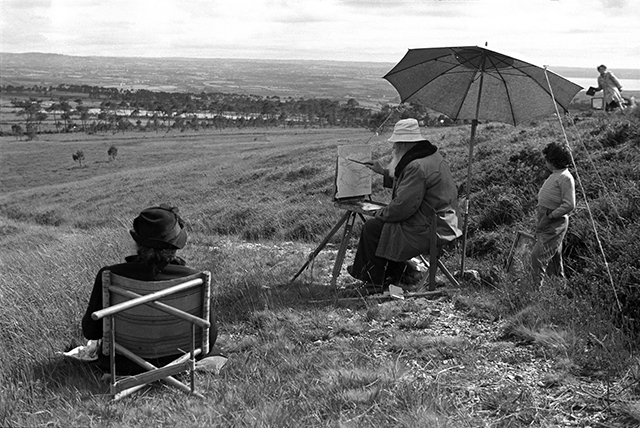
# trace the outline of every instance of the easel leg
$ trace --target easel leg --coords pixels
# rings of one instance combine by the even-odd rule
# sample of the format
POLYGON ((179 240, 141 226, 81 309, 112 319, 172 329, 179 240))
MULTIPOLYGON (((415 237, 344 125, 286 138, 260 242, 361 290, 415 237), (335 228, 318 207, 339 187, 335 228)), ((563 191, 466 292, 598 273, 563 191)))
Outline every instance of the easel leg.
MULTIPOLYGON (((424 290, 428 280, 429 286, 428 290, 431 291, 435 290, 435 283, 436 269, 440 267, 440 270, 447 278, 451 284, 455 287, 459 287, 461 285, 458 281, 442 262, 438 256, 436 259, 436 263, 432 265, 433 261, 428 262, 423 255, 419 255, 425 265, 429 266, 429 274, 424 276, 418 285, 417 290, 424 290), (430 267, 433 266, 433 269, 430 267)), ((431 254, 428 259, 432 259, 431 254)))
POLYGON ((436 274, 438 258, 437 255, 437 249, 435 249, 430 252, 429 275, 429 283, 428 290, 433 292, 436 288, 436 274))
POLYGON ((434 211, 434 215, 431 223, 430 230, 430 241, 429 264, 429 284, 428 291, 434 291, 436 287, 436 273, 438 257, 439 249, 437 245, 437 226, 436 228, 438 217, 434 211))
POLYGON ((441 261, 442 260, 438 259, 437 263, 441 270, 449 280, 454 287, 459 287, 460 285, 453 275, 451 273, 444 265, 441 261))
POLYGON ((432 291, 436 288, 431 284, 435 284, 435 273, 437 268, 440 268, 441 272, 445 275, 451 284, 456 287, 460 287, 459 283, 453 275, 446 267, 440 259, 440 257, 436 258, 436 263, 433 269, 431 267, 431 263, 427 261, 423 255, 418 256, 421 258, 424 264, 429 266, 428 275, 425 275, 419 284, 417 288, 422 291, 429 280, 429 286, 428 290, 432 291))
POLYGON ((346 223, 342 240, 336 258, 334 266, 332 276, 331 285, 335 290, 337 278, 340 273, 346 251, 356 218, 356 213, 348 211, 347 214, 348 218, 346 223))
POLYGON ((289 282, 292 282, 302 273, 321 251, 326 245, 332 237, 349 218, 352 213, 348 210, 325 237, 315 250, 308 256, 308 259, 305 263, 294 276, 289 282))

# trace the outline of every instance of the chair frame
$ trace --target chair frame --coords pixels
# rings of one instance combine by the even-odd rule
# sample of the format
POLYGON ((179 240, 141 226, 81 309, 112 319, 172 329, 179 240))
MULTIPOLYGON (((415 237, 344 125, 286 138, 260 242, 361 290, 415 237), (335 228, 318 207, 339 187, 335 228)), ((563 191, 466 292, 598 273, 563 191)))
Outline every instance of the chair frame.
POLYGON ((438 245, 437 223, 438 219, 438 214, 434 209, 430 232, 430 250, 428 256, 428 262, 424 255, 419 256, 423 262, 428 266, 428 272, 421 280, 417 287, 418 290, 424 290, 427 283, 428 283, 427 291, 435 291, 436 287, 436 274, 438 267, 441 270, 454 287, 459 287, 459 283, 453 275, 444 265, 440 259, 443 245, 438 245))
MULTIPOLYGON (((202 394, 195 391, 195 358, 201 354, 206 354, 209 350, 209 318, 211 287, 211 272, 205 271, 185 277, 164 281, 139 281, 117 275, 105 269, 102 275, 103 299, 103 309, 92 313, 92 319, 97 320, 104 319, 102 353, 109 356, 111 377, 110 392, 115 401, 142 388, 149 383, 161 380, 189 394, 204 398, 202 394), (182 353, 179 358, 160 368, 155 366, 118 343, 118 330, 116 316, 141 305, 149 305, 171 317, 176 317, 183 322, 190 324, 191 336, 189 352, 178 348, 173 356, 182 353), (196 316, 157 300, 188 291, 195 293, 199 287, 202 310, 202 317, 196 316), (116 354, 123 355, 147 371, 139 375, 120 377, 116 376, 116 354), (127 285, 143 285, 147 289, 159 290, 143 295, 127 290, 127 285), (190 383, 189 387, 172 376, 186 371, 189 372, 190 383), (202 329, 200 347, 196 346, 197 327, 202 329), (115 296, 128 299, 116 304, 111 304, 115 296)), ((157 355, 157 357, 164 357, 168 355, 157 355)))

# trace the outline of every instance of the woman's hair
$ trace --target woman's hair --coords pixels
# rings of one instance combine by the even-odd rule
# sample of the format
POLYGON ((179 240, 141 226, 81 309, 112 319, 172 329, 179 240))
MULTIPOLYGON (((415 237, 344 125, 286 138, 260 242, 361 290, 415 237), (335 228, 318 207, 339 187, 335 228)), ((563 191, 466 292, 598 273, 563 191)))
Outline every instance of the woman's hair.
POLYGON ((552 164, 555 168, 559 169, 568 168, 571 164, 571 154, 568 147, 566 145, 553 142, 547 145, 542 151, 543 154, 548 162, 552 164))
POLYGON ((137 250, 137 262, 143 263, 153 268, 153 272, 157 273, 178 257, 176 255, 177 249, 156 249, 138 245, 137 250))

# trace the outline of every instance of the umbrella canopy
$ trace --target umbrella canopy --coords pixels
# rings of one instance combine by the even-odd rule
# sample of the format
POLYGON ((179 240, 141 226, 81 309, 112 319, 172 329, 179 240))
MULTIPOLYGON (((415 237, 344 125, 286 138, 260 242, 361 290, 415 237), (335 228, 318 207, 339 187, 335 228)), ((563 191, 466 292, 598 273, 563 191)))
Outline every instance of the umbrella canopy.
POLYGON ((570 102, 582 87, 560 76, 535 65, 480 47, 447 47, 441 48, 410 49, 401 61, 383 77, 396 88, 403 102, 410 101, 433 109, 446 115, 452 119, 474 119, 480 121, 495 121, 516 125, 533 118, 555 113, 554 100, 560 110, 567 111, 570 102), (547 81, 547 76, 553 93, 553 97, 547 81))
POLYGON ((466 191, 466 195, 461 272, 464 273, 472 171, 473 150, 476 128, 479 121, 495 121, 515 125, 531 119, 557 112, 555 108, 567 112, 570 101, 583 87, 545 69, 483 47, 451 47, 410 49, 401 61, 383 77, 397 89, 402 102, 414 102, 442 113, 453 119, 472 119, 466 191))

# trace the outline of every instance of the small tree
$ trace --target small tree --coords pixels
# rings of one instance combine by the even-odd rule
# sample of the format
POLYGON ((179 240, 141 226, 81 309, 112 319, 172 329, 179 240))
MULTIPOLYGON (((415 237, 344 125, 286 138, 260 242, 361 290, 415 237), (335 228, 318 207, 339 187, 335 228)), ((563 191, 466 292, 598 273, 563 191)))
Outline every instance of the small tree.
POLYGON ((80 167, 82 167, 82 162, 85 158, 84 154, 82 150, 78 150, 76 153, 72 154, 72 157, 74 161, 79 163, 80 167))
POLYGON ((47 109, 47 111, 51 112, 53 114, 54 124, 56 128, 56 132, 60 131, 59 130, 60 123, 57 118, 57 114, 61 107, 59 103, 52 103, 47 109))
POLYGON ((118 148, 113 145, 111 145, 107 151, 110 161, 114 161, 115 160, 118 153, 118 148))
POLYGON ((34 123, 28 123, 26 130, 27 141, 31 141, 37 139, 37 136, 36 127, 34 123))
POLYGON ((12 134, 16 137, 16 140, 20 139, 23 135, 23 128, 18 124, 15 124, 11 125, 11 130, 12 134))

